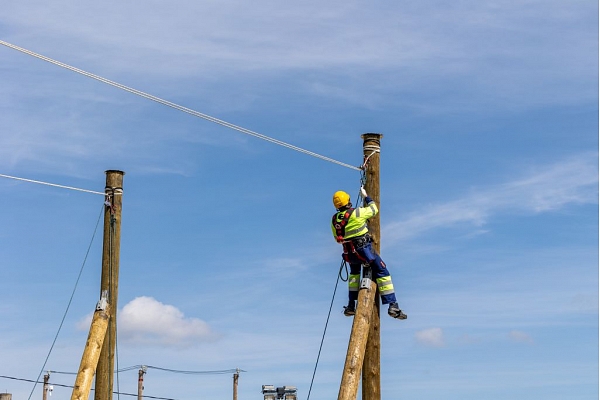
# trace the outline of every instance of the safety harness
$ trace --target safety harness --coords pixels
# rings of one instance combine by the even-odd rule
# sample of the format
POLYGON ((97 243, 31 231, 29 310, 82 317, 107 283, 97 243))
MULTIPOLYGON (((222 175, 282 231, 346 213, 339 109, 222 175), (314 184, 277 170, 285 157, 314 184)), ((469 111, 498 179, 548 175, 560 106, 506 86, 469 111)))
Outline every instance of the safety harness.
POLYGON ((355 208, 348 208, 344 213, 340 221, 338 219, 339 212, 333 215, 332 219, 332 223, 336 231, 336 239, 338 243, 344 243, 345 230, 346 226, 351 215, 355 208))
POLYGON ((339 212, 333 215, 332 219, 332 223, 336 231, 336 239, 338 243, 342 244, 344 252, 343 259, 348 262, 350 261, 348 255, 353 252, 359 260, 368 264, 368 260, 359 253, 356 248, 357 246, 360 248, 368 244, 370 238, 368 234, 357 238, 352 238, 348 240, 344 240, 346 226, 350 217, 355 209, 353 208, 348 208, 344 213, 338 222, 338 218, 339 212))

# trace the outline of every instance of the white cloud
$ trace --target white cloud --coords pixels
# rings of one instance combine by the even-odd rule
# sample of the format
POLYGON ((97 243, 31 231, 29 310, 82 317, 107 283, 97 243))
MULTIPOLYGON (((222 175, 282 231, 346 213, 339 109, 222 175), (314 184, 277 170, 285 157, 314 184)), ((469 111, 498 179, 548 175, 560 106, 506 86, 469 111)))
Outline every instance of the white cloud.
MULTIPOLYGON (((215 341, 218 337, 207 323, 197 318, 185 317, 183 313, 174 306, 164 304, 151 297, 142 296, 134 299, 123 307, 118 314, 118 328, 121 339, 134 344, 161 345, 180 347, 186 347, 197 343, 215 341)), ((92 315, 90 314, 77 324, 79 329, 88 329, 92 315)))
POLYGON ((557 210, 570 204, 596 204, 598 200, 598 168, 597 153, 584 153, 570 159, 551 165, 536 169, 520 179, 474 191, 463 198, 445 203, 435 204, 413 213, 402 220, 388 224, 384 229, 386 238, 398 240, 406 240, 434 229, 452 227, 463 224, 479 227, 485 224, 493 214, 506 213, 539 213, 557 210))
POLYGON ((508 337, 509 335, 510 340, 517 342, 524 343, 532 344, 534 342, 531 336, 528 334, 524 332, 516 330, 512 330, 514 331, 509 332, 508 337))
POLYGON ((119 328, 123 339, 137 343, 157 344, 178 346, 186 346, 195 343, 215 340, 217 336, 207 323, 197 318, 186 318, 182 312, 172 305, 166 305, 150 297, 143 296, 136 298, 124 306, 119 316, 119 328))
POLYGON ((417 342, 423 345, 430 347, 442 347, 445 345, 445 341, 442 328, 437 327, 435 328, 431 328, 415 332, 415 338, 417 342))

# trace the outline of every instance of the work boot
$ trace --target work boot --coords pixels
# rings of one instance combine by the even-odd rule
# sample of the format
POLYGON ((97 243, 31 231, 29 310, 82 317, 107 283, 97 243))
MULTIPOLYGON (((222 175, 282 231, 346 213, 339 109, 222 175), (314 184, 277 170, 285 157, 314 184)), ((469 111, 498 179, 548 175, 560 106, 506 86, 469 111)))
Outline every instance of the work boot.
POLYGON ((353 301, 346 306, 344 308, 343 314, 346 316, 351 317, 349 316, 354 316, 356 312, 355 306, 355 302, 353 301))
POLYGON ((402 312, 397 303, 393 302, 395 303, 390 303, 388 310, 388 314, 392 317, 398 319, 403 319, 401 320, 407 319, 407 315, 402 312))

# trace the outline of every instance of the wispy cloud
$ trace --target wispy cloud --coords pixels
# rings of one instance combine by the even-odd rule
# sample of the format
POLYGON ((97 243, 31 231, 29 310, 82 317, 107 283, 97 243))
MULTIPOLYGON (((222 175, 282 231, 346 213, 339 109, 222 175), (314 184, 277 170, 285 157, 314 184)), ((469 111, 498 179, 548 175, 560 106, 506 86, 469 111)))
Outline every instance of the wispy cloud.
POLYGON ((533 344, 534 342, 531 336, 525 332, 517 330, 513 330, 509 332, 508 336, 511 341, 522 343, 533 344))
MULTIPOLYGON (((91 64, 109 74, 134 71, 139 76, 193 77, 212 82, 217 77, 226 80, 262 76, 301 71, 320 71, 323 75, 289 80, 290 84, 300 81, 304 89, 354 102, 359 100, 359 95, 381 103, 388 101, 390 87, 425 93, 423 86, 444 82, 462 90, 461 99, 475 105, 495 98, 505 104, 576 101, 582 98, 592 102, 596 94, 589 84, 596 77, 597 63, 590 65, 588 54, 597 46, 596 36, 584 36, 582 32, 587 26, 586 12, 595 11, 593 4, 583 8, 580 2, 548 1, 543 6, 544 18, 540 18, 539 4, 510 1, 493 4, 471 1, 435 5, 433 9, 428 5, 396 3, 374 5, 367 8, 355 2, 303 2, 299 4, 276 4, 257 1, 249 5, 242 2, 186 2, 186 14, 179 13, 166 5, 154 4, 151 15, 144 14, 134 5, 115 3, 112 7, 114 17, 106 20, 93 17, 105 11, 101 6, 83 6, 60 0, 51 6, 38 3, 38 15, 32 15, 30 6, 13 4, 11 12, 2 17, 4 24, 29 32, 33 26, 46 32, 43 38, 34 38, 39 47, 32 50, 70 59, 83 68, 91 64), (94 56, 81 56, 77 50, 82 47, 94 49, 94 56), (554 37, 554 24, 570 26, 554 37), (555 74, 556 67, 574 74, 555 74), (152 21, 160 14, 160 30, 152 21), (135 23, 137 17, 146 23, 135 23)), ((14 38, 26 48, 30 34, 14 38)), ((441 96, 437 93, 421 104, 430 103, 441 96)), ((455 96, 452 102, 443 101, 446 108, 458 103, 455 96)))
POLYGON ((496 214, 509 213, 526 213, 533 214, 558 210, 570 204, 596 204, 598 200, 598 168, 597 153, 584 153, 558 163, 534 169, 522 177, 509 182, 475 190, 462 198, 444 203, 435 204, 424 208, 396 221, 384 226, 385 236, 396 241, 410 239, 432 230, 467 225, 478 229, 496 214))
POLYGON ((430 347, 441 347, 445 346, 445 341, 443 332, 442 328, 436 327, 422 330, 415 333, 415 338, 417 342, 425 346, 430 347))

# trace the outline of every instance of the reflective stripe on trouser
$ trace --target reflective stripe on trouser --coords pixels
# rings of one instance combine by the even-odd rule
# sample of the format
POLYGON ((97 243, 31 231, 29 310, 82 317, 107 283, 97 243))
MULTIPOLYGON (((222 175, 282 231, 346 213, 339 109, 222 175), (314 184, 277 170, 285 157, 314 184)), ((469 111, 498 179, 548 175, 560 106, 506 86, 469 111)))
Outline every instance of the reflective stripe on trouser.
POLYGON ((382 296, 389 294, 394 293, 394 289, 393 284, 391 278, 391 276, 385 276, 387 277, 377 278, 376 280, 381 297, 382 296))
POLYGON ((350 263, 349 285, 349 300, 354 301, 358 299, 358 290, 350 289, 351 276, 358 276, 357 284, 360 284, 360 276, 363 260, 368 260, 371 268, 373 277, 377 283, 381 298, 382 304, 388 304, 397 301, 395 294, 391 277, 389 272, 380 256, 372 248, 370 243, 364 247, 356 250, 358 254, 354 253, 349 253, 344 255, 344 259, 350 263))
POLYGON ((360 277, 360 272, 359 270, 359 274, 349 274, 348 283, 348 288, 349 292, 355 292, 357 297, 358 290, 359 290, 361 275, 360 277))

